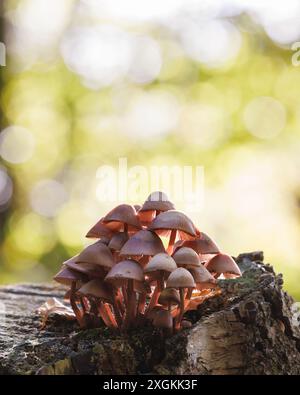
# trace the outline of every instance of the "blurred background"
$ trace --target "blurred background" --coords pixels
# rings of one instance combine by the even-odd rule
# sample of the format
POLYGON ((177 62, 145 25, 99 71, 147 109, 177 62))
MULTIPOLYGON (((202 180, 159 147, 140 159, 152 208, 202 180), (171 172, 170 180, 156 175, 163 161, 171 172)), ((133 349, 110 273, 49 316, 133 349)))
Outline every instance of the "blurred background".
MULTIPOLYGON (((300 301, 300 138, 300 67, 292 64, 292 44, 300 40, 300 0, 251 0, 160 0, 1 0, 0 40, 6 44, 6 66, 0 66, 1 112, 0 159, 0 283, 50 280, 63 260, 78 252, 87 242, 84 237, 87 230, 112 206, 111 202, 103 202, 96 171, 103 165, 118 166, 119 157, 127 158, 128 166, 177 165, 204 166, 204 208, 192 216, 194 222, 215 239, 223 250, 233 255, 254 250, 263 250, 267 261, 272 263, 278 272, 284 272, 285 288, 300 301)), ((182 201, 178 208, 184 210, 188 209, 182 201)))

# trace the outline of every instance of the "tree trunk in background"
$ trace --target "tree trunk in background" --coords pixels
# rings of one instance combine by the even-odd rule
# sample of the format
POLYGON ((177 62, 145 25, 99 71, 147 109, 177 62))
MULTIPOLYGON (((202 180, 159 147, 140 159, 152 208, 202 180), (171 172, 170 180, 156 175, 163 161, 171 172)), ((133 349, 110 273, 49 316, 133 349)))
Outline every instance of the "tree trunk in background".
POLYGON ((4 302, 6 316, 0 313, 0 374, 143 374, 147 373, 164 374, 300 374, 300 334, 298 317, 291 297, 282 290, 282 275, 275 275, 272 267, 262 263, 262 253, 242 254, 236 259, 243 273, 243 277, 237 280, 220 280, 222 294, 208 300, 200 306, 198 310, 186 313, 195 325, 166 340, 151 330, 136 331, 127 336, 113 334, 105 328, 80 331, 76 323, 53 316, 44 330, 39 330, 40 318, 34 311, 49 297, 55 297, 61 300, 64 293, 62 288, 49 285, 19 285, 0 288, 0 301, 4 302))

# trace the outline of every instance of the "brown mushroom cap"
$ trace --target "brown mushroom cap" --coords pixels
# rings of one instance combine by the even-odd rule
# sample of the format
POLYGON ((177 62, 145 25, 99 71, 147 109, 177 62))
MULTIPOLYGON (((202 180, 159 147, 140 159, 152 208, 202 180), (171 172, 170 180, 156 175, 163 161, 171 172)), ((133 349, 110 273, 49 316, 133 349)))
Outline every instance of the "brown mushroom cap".
POLYGON ((161 309, 156 312, 153 318, 153 325, 158 328, 172 329, 173 327, 173 319, 171 313, 167 310, 161 309))
POLYGON ((196 283, 204 283, 208 282, 215 283, 216 281, 215 279, 207 269, 206 267, 201 264, 200 266, 191 268, 189 270, 193 276, 194 279, 196 283))
POLYGON ((110 281, 108 282, 114 283, 118 286, 123 283, 127 280, 133 280, 143 282, 144 278, 143 270, 137 262, 133 260, 124 260, 114 265, 105 278, 105 281, 110 281))
POLYGON ((233 261, 232 257, 226 254, 224 254, 220 253, 216 255, 206 263, 206 267, 209 272, 214 273, 218 275, 223 274, 226 278, 226 274, 238 276, 242 275, 240 270, 238 266, 234 260, 233 261))
POLYGON ((168 197, 164 192, 156 191, 150 194, 144 203, 140 210, 141 212, 146 211, 156 211, 156 210, 164 212, 170 210, 174 210, 175 208, 173 203, 169 201, 168 197))
POLYGON ((120 252, 120 255, 125 256, 136 256, 143 255, 152 256, 159 253, 165 252, 163 244, 160 238, 153 232, 146 230, 140 230, 129 239, 123 246, 120 252))
POLYGON ((179 249, 172 255, 172 256, 176 263, 179 267, 181 266, 187 268, 196 267, 201 265, 200 260, 198 254, 192 249, 187 247, 183 247, 179 249))
POLYGON ((104 219, 102 217, 88 232, 86 235, 87 238, 105 238, 109 240, 112 236, 113 234, 111 230, 103 224, 102 220, 104 219))
POLYGON ((109 269, 114 265, 114 261, 113 256, 109 248, 104 244, 98 241, 99 242, 97 242, 86 247, 78 256, 76 260, 76 263, 89 263, 98 265, 105 268, 109 269))
POLYGON ((98 278, 102 279, 105 277, 106 273, 103 267, 100 266, 96 264, 90 263, 79 263, 73 262, 69 260, 66 264, 65 262, 66 267, 67 267, 77 272, 84 274, 88 276, 88 278, 98 278))
POLYGON ((161 235, 167 236, 170 232, 170 230, 178 230, 181 238, 184 239, 190 239, 196 237, 198 233, 197 229, 191 220, 183 213, 179 211, 175 210, 170 210, 161 213, 155 218, 149 226, 149 230, 152 230, 161 235))
POLYGON ((87 281, 87 277, 83 274, 77 271, 72 271, 71 269, 67 267, 63 267, 53 278, 55 281, 61 284, 69 286, 74 282, 82 283, 86 281, 87 281))
POLYGON ((177 290, 174 288, 165 288, 161 293, 158 300, 158 303, 165 306, 170 304, 173 305, 179 305, 180 303, 180 296, 178 290, 177 290))
POLYGON ((177 266, 176 263, 173 258, 166 253, 159 253, 150 259, 149 263, 145 266, 144 271, 144 273, 148 275, 152 278, 157 276, 159 273, 163 272, 168 275, 175 270, 176 270, 177 266))
POLYGON ((216 254, 220 252, 219 248, 216 244, 208 235, 203 232, 201 232, 199 237, 193 240, 178 240, 175 244, 174 249, 175 251, 180 248, 184 247, 188 247, 193 249, 197 254, 203 254, 201 255, 210 254, 216 254))
POLYGON ((189 270, 193 277, 197 287, 197 289, 201 289, 199 290, 206 289, 215 288, 216 286, 216 281, 215 279, 207 269, 201 264, 199 267, 190 268, 189 270))
POLYGON ((129 237, 127 233, 128 232, 118 232, 112 237, 108 245, 109 248, 114 251, 120 251, 125 243, 128 241, 129 237))
POLYGON ((142 227, 134 207, 130 205, 126 204, 121 204, 113 209, 104 217, 102 221, 109 229, 116 230, 120 230, 120 226, 124 228, 124 224, 126 224, 130 227, 136 228, 137 229, 141 229, 142 227))
POLYGON ((108 302, 111 303, 113 299, 112 292, 109 286, 102 281, 98 279, 93 279, 82 286, 77 292, 82 295, 87 296, 98 298, 108 302))
POLYGON ((192 275, 188 270, 181 267, 173 271, 170 275, 167 281, 166 286, 168 288, 195 288, 196 286, 195 282, 192 275))

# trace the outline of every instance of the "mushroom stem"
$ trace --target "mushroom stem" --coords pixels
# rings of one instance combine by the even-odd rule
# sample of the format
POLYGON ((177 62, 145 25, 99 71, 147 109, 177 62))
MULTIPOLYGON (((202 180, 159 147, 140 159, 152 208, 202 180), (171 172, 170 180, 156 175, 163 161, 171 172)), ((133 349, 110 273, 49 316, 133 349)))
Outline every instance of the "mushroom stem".
POLYGON ((179 313, 175 322, 175 328, 177 331, 180 327, 181 320, 183 316, 185 307, 185 289, 183 288, 179 288, 180 296, 180 308, 179 313))
POLYGON ((121 328, 122 324, 122 316, 119 308, 118 301, 118 295, 115 294, 114 296, 113 303, 113 309, 116 321, 119 327, 121 328))
POLYGON ((108 317, 111 322, 113 327, 115 328, 119 327, 118 326, 117 322, 111 310, 111 307, 108 305, 110 304, 104 303, 104 305, 103 305, 108 317))
POLYGON ((151 298, 145 314, 147 314, 157 305, 160 294, 164 288, 164 276, 163 274, 157 279, 157 283, 154 291, 151 298))
POLYGON ((146 292, 142 292, 144 293, 140 293, 139 296, 138 308, 137 309, 138 314, 143 314, 144 312, 146 302, 146 298, 147 296, 146 292))
POLYGON ((122 317, 123 315, 125 310, 124 305, 122 299, 123 299, 122 294, 120 290, 121 289, 117 289, 116 300, 116 302, 118 306, 119 310, 121 314, 122 317))
POLYGON ((130 326, 135 317, 136 309, 136 294, 134 291, 134 283, 132 279, 128 280, 127 291, 127 303, 125 317, 123 328, 126 329, 130 326))
POLYGON ((122 286, 122 293, 125 306, 129 305, 128 304, 128 298, 126 286, 122 286))
POLYGON ((98 306, 98 310, 101 317, 105 325, 109 327, 110 328, 116 328, 117 326, 116 322, 111 320, 111 317, 112 315, 110 310, 110 315, 106 305, 101 301, 98 306))
POLYGON ((75 296, 76 288, 76 281, 73 281, 71 285, 70 294, 70 303, 75 315, 80 327, 83 328, 84 328, 85 324, 83 319, 83 315, 81 311, 77 305, 76 300, 76 294, 75 296))
POLYGON ((173 247, 176 239, 177 231, 178 230, 174 229, 171 232, 171 233, 168 246, 167 249, 167 251, 170 255, 173 251, 173 247))

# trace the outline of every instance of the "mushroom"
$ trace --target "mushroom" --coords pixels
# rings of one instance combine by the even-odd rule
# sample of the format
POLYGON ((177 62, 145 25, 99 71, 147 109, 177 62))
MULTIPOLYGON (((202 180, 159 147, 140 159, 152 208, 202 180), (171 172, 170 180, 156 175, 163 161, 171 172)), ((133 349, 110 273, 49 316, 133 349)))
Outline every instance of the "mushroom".
MULTIPOLYGON (((109 282, 118 288, 123 286, 122 290, 124 293, 124 284, 127 289, 127 298, 126 314, 124 322, 124 329, 130 325, 134 319, 136 314, 136 294, 134 284, 135 281, 139 282, 143 282, 144 278, 143 271, 138 262, 131 260, 124 260, 114 265, 105 278, 105 281, 109 282)), ((125 295, 123 295, 123 296, 125 300, 125 295)))
POLYGON ((102 279, 104 278, 106 273, 104 269, 100 266, 96 264, 90 263, 77 263, 73 261, 69 260, 64 265, 69 268, 75 271, 86 275, 89 279, 94 278, 98 278, 102 279))
POLYGON ((199 232, 191 220, 183 213, 176 210, 170 210, 161 213, 156 217, 149 226, 148 229, 155 231, 158 235, 162 235, 166 236, 170 234, 169 244, 167 250, 168 254, 172 252, 175 241, 176 240, 177 232, 179 233, 181 239, 193 239, 197 236, 199 232))
POLYGON ((240 270, 238 266, 231 256, 230 256, 226 254, 220 253, 216 255, 206 263, 206 267, 209 272, 213 274, 215 278, 218 278, 222 273, 225 278, 232 278, 239 277, 242 275, 240 270))
POLYGON ((179 313, 177 317, 175 328, 178 329, 185 309, 185 289, 195 288, 196 286, 194 279, 190 272, 186 269, 180 267, 173 271, 170 275, 167 281, 166 286, 168 288, 175 288, 179 289, 180 297, 180 308, 179 313))
POLYGON ((70 286, 69 300, 77 320, 81 328, 85 326, 85 322, 83 314, 77 305, 76 300, 76 289, 82 284, 87 281, 87 277, 81 273, 74 271, 65 266, 54 276, 54 280, 59 283, 65 285, 70 286))
POLYGON ((163 290, 165 285, 164 282, 169 277, 170 273, 177 269, 176 263, 172 257, 165 253, 159 253, 154 256, 149 262, 144 269, 144 273, 151 279, 156 281, 156 286, 147 309, 146 313, 148 313, 157 303, 160 294, 163 290))
POLYGON ((77 257, 75 263, 88 263, 98 265, 107 270, 108 270, 115 264, 112 253, 108 247, 104 244, 99 241, 86 247, 77 257))
POLYGON ((119 254, 124 244, 128 241, 129 237, 127 232, 118 232, 112 237, 108 245, 109 248, 113 251, 113 255, 116 261, 119 261, 120 254, 119 254))
POLYGON ((112 289, 109 288, 108 284, 106 284, 102 281, 98 279, 94 279, 83 285, 77 292, 80 295, 95 299, 100 302, 98 305, 98 310, 102 319, 107 326, 112 328, 116 328, 121 324, 122 320, 118 310, 114 303, 114 299, 112 293, 112 289), (118 323, 116 321, 109 307, 106 303, 112 304, 114 307, 114 309, 118 323))
POLYGON ((206 261, 216 254, 220 253, 219 247, 216 244, 208 235, 201 231, 200 236, 193 240, 179 240, 175 243, 174 250, 175 252, 183 247, 188 247, 193 249, 199 256, 201 261, 206 261))
POLYGON ((187 269, 195 267, 199 267, 201 265, 198 254, 192 249, 187 247, 183 247, 179 249, 172 255, 172 256, 176 263, 178 267, 184 267, 187 269))
POLYGON ((146 200, 143 205, 138 212, 138 215, 142 223, 142 224, 146 225, 150 223, 155 216, 162 212, 175 209, 175 208, 172 202, 170 202, 167 196, 164 192, 157 191, 151 193, 146 200))
POLYGON ((167 306, 169 311, 171 312, 171 309, 172 305, 177 305, 177 307, 180 303, 180 295, 178 291, 174 288, 165 288, 161 293, 158 299, 158 303, 164 306, 167 306))
POLYGON ((101 218, 88 232, 86 235, 87 238, 100 238, 102 241, 102 238, 104 238, 108 240, 112 237, 113 234, 111 230, 105 226, 102 222, 103 218, 101 218))
POLYGON ((201 264, 200 266, 196 267, 189 268, 189 270, 193 277, 196 284, 197 289, 199 290, 215 288, 216 286, 216 281, 215 279, 207 269, 201 264))
POLYGON ((121 204, 116 207, 112 210, 102 219, 102 223, 104 223, 106 227, 114 231, 135 232, 140 229, 142 229, 142 227, 136 211, 134 207, 130 205, 126 204, 121 204))
POLYGON ((160 238, 153 232, 146 230, 140 230, 129 239, 123 246, 120 252, 120 256, 153 256, 159 253, 165 252, 163 244, 160 238))

